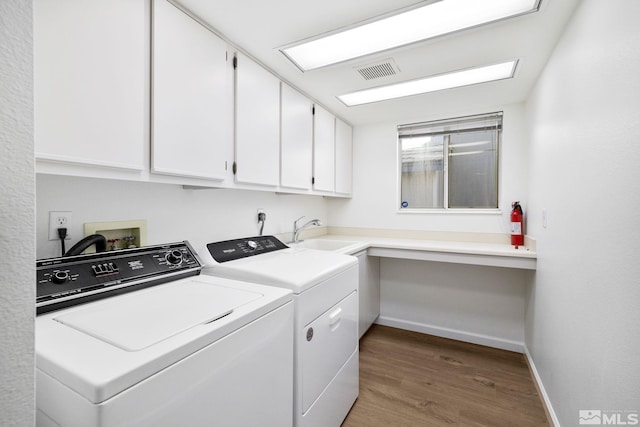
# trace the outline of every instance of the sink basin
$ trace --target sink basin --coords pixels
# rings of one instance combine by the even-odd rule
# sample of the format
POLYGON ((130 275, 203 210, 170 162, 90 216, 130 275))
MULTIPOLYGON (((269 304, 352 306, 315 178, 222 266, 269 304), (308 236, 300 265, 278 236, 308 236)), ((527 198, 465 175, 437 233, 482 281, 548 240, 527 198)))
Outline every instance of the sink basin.
POLYGON ((330 251, 340 251, 350 246, 358 245, 360 242, 350 241, 337 240, 319 239, 312 239, 310 240, 305 240, 294 244, 294 243, 289 244, 290 246, 295 247, 301 247, 310 249, 330 251))

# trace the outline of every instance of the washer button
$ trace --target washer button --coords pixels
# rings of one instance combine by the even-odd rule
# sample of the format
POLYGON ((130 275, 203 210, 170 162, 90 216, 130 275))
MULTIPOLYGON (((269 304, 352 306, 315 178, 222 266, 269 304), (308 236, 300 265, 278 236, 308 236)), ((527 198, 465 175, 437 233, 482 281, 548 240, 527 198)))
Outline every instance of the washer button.
POLYGON ((173 250, 166 255, 166 259, 169 264, 174 265, 178 265, 182 263, 183 259, 183 255, 181 251, 177 250, 173 250))

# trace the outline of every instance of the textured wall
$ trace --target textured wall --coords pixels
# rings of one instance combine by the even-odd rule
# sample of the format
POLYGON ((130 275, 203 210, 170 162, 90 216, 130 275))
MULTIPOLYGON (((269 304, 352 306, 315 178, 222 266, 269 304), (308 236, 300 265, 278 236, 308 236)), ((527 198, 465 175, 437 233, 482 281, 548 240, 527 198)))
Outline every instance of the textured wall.
POLYGON ((32 40, 32 1, 6 1, 2 0, 0 4, 0 145, 0 239, 2 243, 0 251, 0 426, 30 426, 34 424, 34 334, 35 268, 34 197, 33 125, 32 40))
POLYGON ((529 231, 537 238, 538 265, 527 317, 526 342, 562 426, 579 425, 578 410, 640 410, 640 297, 638 252, 640 239, 640 194, 638 190, 640 155, 640 34, 637 19, 640 15, 640 2, 633 0, 582 0, 559 42, 527 104, 531 146, 529 231), (542 225, 542 209, 547 210, 547 228, 542 225))

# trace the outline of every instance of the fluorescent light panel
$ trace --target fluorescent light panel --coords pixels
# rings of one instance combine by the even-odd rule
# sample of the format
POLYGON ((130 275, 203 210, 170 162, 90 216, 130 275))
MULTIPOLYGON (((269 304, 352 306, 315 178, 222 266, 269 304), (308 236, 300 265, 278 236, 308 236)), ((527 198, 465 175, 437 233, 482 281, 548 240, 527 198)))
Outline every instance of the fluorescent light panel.
POLYGON ((540 0, 441 0, 362 25, 280 49, 283 53, 303 71, 314 69, 355 58, 401 46, 468 28, 538 10, 540 0))
POLYGON ((339 100, 349 107, 369 103, 382 101, 396 98, 420 94, 492 81, 510 78, 514 76, 517 60, 497 64, 447 73, 410 81, 358 91, 338 96, 339 100))

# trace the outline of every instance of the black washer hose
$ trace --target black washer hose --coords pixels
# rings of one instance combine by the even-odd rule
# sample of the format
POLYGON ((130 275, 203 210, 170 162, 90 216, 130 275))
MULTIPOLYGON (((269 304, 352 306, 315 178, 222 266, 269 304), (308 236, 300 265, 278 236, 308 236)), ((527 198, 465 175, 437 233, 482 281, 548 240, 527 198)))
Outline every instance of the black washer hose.
POLYGON ((82 239, 69 249, 63 256, 64 257, 79 255, 89 247, 95 244, 96 248, 96 252, 106 252, 107 243, 106 239, 103 235, 99 234, 93 234, 82 239))

